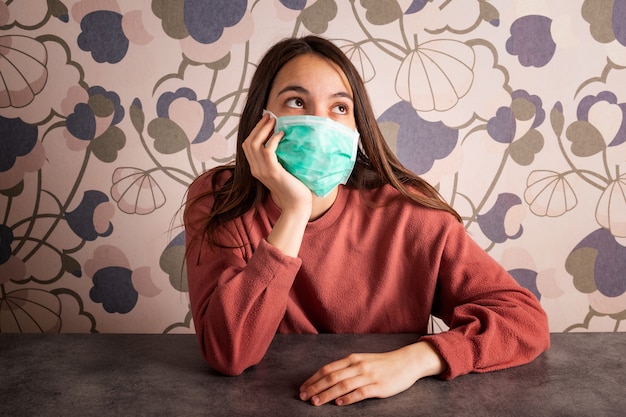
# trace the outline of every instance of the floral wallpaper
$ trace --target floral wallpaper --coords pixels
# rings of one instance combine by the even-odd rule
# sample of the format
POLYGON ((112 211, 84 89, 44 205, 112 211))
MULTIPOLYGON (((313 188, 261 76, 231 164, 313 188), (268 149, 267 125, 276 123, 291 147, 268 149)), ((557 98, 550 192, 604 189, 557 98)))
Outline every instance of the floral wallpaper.
POLYGON ((184 248, 180 211, 188 184, 203 171, 233 159, 237 125, 255 63, 269 46, 281 38, 312 33, 325 36, 341 47, 359 69, 370 93, 380 125, 391 147, 406 165, 431 182, 462 215, 467 231, 522 284, 536 294, 549 315, 551 331, 625 331, 626 314, 626 0, 134 0, 32 0, 27 2, 1 0, 0 11, 0 332, 192 332, 183 256, 184 248))

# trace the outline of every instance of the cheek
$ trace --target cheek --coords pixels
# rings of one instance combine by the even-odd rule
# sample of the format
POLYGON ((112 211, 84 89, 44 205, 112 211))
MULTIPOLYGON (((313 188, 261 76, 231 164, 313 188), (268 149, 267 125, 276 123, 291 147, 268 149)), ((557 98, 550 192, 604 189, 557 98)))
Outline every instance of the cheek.
POLYGON ((281 108, 278 104, 278 101, 270 96, 270 98, 268 98, 267 102, 264 108, 265 110, 270 111, 276 115, 278 117, 280 112, 281 114, 281 108))
POLYGON ((356 130, 356 122, 354 116, 350 115, 349 116, 343 115, 331 115, 330 118, 337 122, 342 124, 346 126, 352 130, 356 130))

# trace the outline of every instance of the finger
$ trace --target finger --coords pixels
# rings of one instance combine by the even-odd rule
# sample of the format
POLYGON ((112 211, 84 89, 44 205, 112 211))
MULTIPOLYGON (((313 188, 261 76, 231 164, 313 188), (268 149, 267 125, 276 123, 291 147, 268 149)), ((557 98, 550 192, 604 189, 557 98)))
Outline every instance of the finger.
POLYGON ((269 115, 264 115, 255 126, 242 145, 243 151, 249 163, 252 174, 258 178, 265 169, 268 158, 272 160, 277 158, 265 152, 264 145, 273 131, 274 122, 269 115))
POLYGON ((329 401, 340 395, 342 395, 355 388, 353 385, 356 382, 348 382, 349 380, 359 376, 362 372, 358 366, 351 366, 351 362, 343 360, 326 365, 304 383, 300 390, 300 398, 304 400, 317 396, 335 387, 335 391, 331 391, 331 397, 328 397, 329 394, 324 395, 322 403, 329 401), (335 396, 332 397, 333 392, 335 396))
POLYGON ((358 387, 351 391, 345 395, 336 398, 335 403, 340 406, 352 404, 369 398, 384 398, 385 396, 378 392, 379 387, 375 384, 367 384, 358 387))
POLYGON ((321 368, 310 377, 301 385, 300 390, 302 391, 306 389, 310 386, 314 384, 327 375, 338 370, 343 369, 349 367, 351 362, 348 358, 344 358, 337 361, 332 362, 326 365, 321 368))
POLYGON ((248 147, 255 148, 259 148, 264 145, 267 140, 270 136, 273 131, 275 123, 275 120, 265 113, 257 123, 249 135, 243 143, 248 147))
POLYGON ((277 146, 284 134, 283 132, 279 132, 268 139, 264 145, 257 149, 253 147, 250 151, 250 155, 248 158, 251 170, 254 176, 263 181, 263 178, 270 179, 278 179, 284 172, 284 168, 280 164, 276 152, 277 146))
MULTIPOLYGON (((365 375, 360 374, 354 377, 350 377, 339 381, 327 389, 315 395, 311 399, 311 403, 314 405, 322 405, 335 400, 339 400, 338 405, 346 404, 351 400, 350 394, 356 391, 361 391, 366 387, 371 385, 372 381, 365 375)), ((361 398, 363 394, 357 394, 354 401, 358 401, 357 398, 361 398)))
POLYGON ((279 131, 279 132, 273 135, 265 142, 264 146, 266 151, 271 154, 275 154, 278 145, 284 136, 284 131, 279 131))

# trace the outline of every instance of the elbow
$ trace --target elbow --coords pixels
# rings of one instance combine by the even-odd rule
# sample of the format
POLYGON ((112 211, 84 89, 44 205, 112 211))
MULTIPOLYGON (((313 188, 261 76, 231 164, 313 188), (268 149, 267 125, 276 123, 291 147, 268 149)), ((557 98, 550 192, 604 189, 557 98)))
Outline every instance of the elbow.
POLYGON ((543 313, 543 317, 544 316, 541 328, 541 334, 542 348, 540 353, 549 349, 551 341, 550 336, 549 324, 547 315, 544 311, 543 313))
POLYGON ((233 377, 240 376, 245 370, 245 368, 230 366, 211 365, 211 368, 215 370, 217 372, 221 374, 226 376, 233 377))
POLYGON ((249 356, 243 348, 241 342, 225 327, 215 326, 215 321, 213 322, 206 320, 207 312, 207 307, 194 309, 195 303, 192 302, 192 310, 194 314, 194 324, 196 336, 199 344, 200 351, 205 361, 214 371, 227 376, 239 376, 249 367, 255 364, 250 362, 249 356))
POLYGON ((544 310, 538 305, 537 312, 534 316, 527 317, 529 318, 525 321, 530 324, 526 326, 526 335, 523 339, 523 343, 528 354, 530 360, 535 358, 550 348, 550 334, 548 318, 544 310))
POLYGON ((257 363, 252 357, 234 346, 227 346, 223 343, 218 343, 205 340, 200 336, 201 351, 205 360, 214 371, 227 376, 238 376, 244 373, 245 370, 257 363))
POLYGON ((550 333, 548 315, 537 300, 538 305, 537 308, 538 312, 537 325, 538 338, 541 340, 542 344, 543 350, 547 350, 550 345, 550 333))
POLYGON ((205 358, 210 367, 217 372, 223 375, 235 377, 241 375, 248 367, 239 362, 235 360, 220 360, 213 357, 210 357, 205 354, 205 358))

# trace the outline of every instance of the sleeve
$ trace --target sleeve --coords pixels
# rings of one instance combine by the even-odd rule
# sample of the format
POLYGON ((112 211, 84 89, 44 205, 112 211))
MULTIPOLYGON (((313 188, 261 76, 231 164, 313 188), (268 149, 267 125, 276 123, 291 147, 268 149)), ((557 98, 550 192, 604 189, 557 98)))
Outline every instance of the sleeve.
MULTIPOLYGON (((187 275, 191 308, 196 332, 204 358, 216 371, 229 375, 239 375, 247 368, 258 363, 265 354, 285 313, 289 292, 301 263, 300 259, 288 257, 262 238, 253 253, 244 248, 252 242, 244 242, 242 237, 232 233, 238 228, 225 226, 218 229, 217 236, 218 241, 228 243, 229 248, 209 246, 203 234, 190 225, 198 224, 197 220, 207 216, 212 203, 203 204, 195 204, 187 208, 185 223, 187 248, 186 253, 187 275)), ((210 181, 204 179, 193 183, 189 190, 188 201, 193 199, 210 185, 210 181)))
POLYGON ((511 275, 469 237, 461 224, 456 222, 446 230, 440 249, 439 274, 433 314, 443 320, 449 327, 448 331, 420 338, 430 343, 437 349, 447 363, 447 369, 439 376, 443 379, 449 379, 471 372, 485 372, 507 368, 528 363, 549 348, 550 340, 547 316, 536 297, 529 291, 519 285, 511 275))

